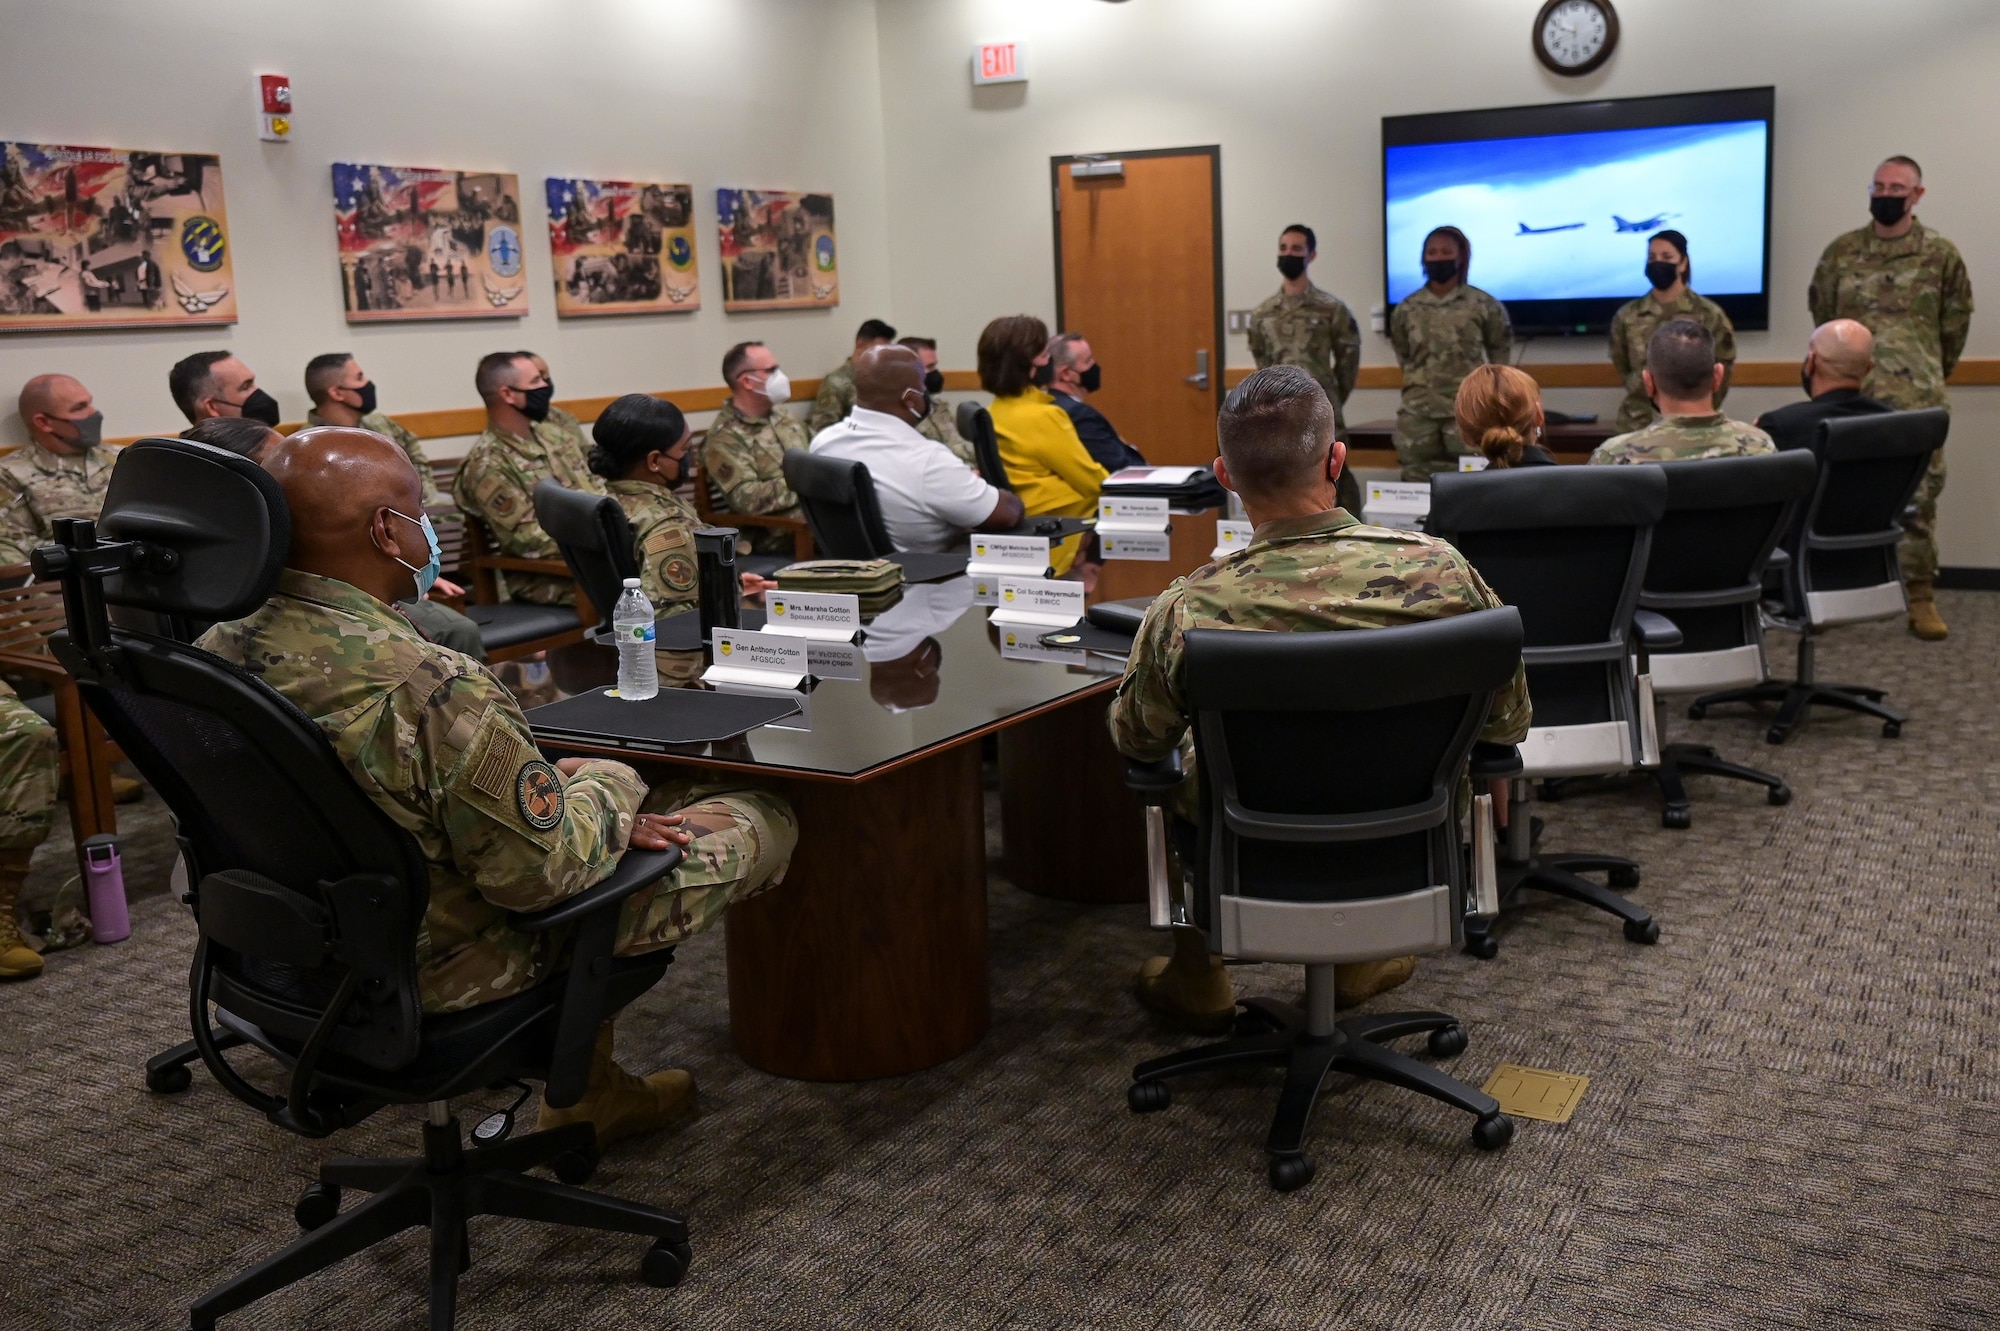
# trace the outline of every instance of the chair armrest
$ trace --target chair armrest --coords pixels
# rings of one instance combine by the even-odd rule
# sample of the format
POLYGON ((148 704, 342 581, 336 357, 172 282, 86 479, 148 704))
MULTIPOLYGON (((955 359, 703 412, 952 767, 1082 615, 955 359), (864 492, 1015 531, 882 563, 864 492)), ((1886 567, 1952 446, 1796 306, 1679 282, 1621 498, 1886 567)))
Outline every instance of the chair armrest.
POLYGON ((573 579, 573 573, 565 561, 536 558, 516 557, 500 555, 483 555, 475 558, 472 562, 481 568, 544 574, 573 579))
POLYGON ((1682 632, 1669 618, 1654 611, 1641 609, 1635 612, 1634 629, 1640 644, 1646 651, 1656 651, 1681 646, 1684 640, 1682 632))
POLYGON ((1793 557, 1789 551, 1781 547, 1775 547, 1765 565, 1766 571, 1775 572, 1782 572, 1791 568, 1793 557))
POLYGON ((1476 780, 1504 779, 1520 775, 1526 767, 1517 746, 1475 742, 1468 764, 1469 775, 1476 780))
POLYGON ((1177 750, 1160 760, 1149 762, 1127 759, 1126 768, 1126 784, 1140 796, 1142 803, 1150 805, 1163 805, 1185 779, 1179 752, 1177 750))
POLYGON ((642 888, 649 886, 675 871, 685 855, 678 846, 661 851, 627 850, 609 876, 586 890, 542 911, 530 913, 513 913, 512 926, 527 932, 538 932, 562 926, 614 904, 621 903, 642 888))
POLYGON ((8 652, 0 651, 0 674, 9 674, 51 685, 68 684, 73 677, 53 658, 36 654, 8 652))

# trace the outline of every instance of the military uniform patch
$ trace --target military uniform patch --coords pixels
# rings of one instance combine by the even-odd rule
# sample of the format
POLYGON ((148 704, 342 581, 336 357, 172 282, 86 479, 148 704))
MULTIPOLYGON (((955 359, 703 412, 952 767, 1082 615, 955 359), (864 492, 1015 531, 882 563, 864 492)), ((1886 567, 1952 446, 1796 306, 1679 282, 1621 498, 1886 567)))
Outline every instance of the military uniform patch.
POLYGON ((522 817, 531 827, 539 831, 548 831, 560 823, 564 812, 564 795, 560 776, 548 762, 538 759, 522 766, 516 779, 516 802, 522 817))
POLYGON ((663 566, 662 577, 667 586, 682 591, 692 589, 696 583, 696 568, 694 563, 685 556, 677 555, 668 559, 663 566))

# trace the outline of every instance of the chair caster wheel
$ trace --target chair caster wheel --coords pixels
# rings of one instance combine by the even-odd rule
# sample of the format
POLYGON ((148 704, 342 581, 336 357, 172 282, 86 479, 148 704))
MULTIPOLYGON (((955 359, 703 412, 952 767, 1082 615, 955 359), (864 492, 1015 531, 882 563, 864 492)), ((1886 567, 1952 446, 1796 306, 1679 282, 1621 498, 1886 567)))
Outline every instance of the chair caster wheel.
POLYGON ((562 1183, 571 1186, 582 1186, 592 1177, 599 1162, 599 1152, 593 1144, 588 1150, 575 1150, 562 1152, 550 1161, 551 1170, 562 1183))
POLYGON ((186 1091, 192 1085, 192 1073, 186 1064, 175 1064, 155 1070, 148 1068, 145 1079, 147 1091, 157 1094, 173 1094, 186 1091))
POLYGON ((1767 743, 1774 745, 1781 745, 1787 739, 1787 732, 1782 728, 1774 726, 1768 730, 1766 735, 1767 743))
POLYGON ((1781 785, 1771 788, 1767 793, 1767 803, 1773 806, 1783 806, 1789 804, 1793 797, 1793 793, 1789 787, 1781 785))
POLYGON ((316 1181, 303 1190, 294 1208, 294 1217, 301 1230, 310 1232, 319 1228, 335 1218, 340 1210, 342 1195, 340 1187, 316 1181))
POLYGON ((1610 887, 1625 889, 1638 887, 1641 881, 1641 870, 1636 867, 1611 868, 1607 874, 1607 881, 1610 887))
POLYGON ((1271 1034, 1284 1028, 1265 1012, 1252 1008, 1246 1007, 1238 1010, 1233 1020, 1230 1033, 1234 1037, 1244 1037, 1271 1034))
POLYGON ((1495 957, 1498 951, 1498 942, 1489 935, 1468 935, 1465 942, 1465 952, 1483 960, 1489 960, 1495 957))
POLYGON ((1454 1057, 1464 1052, 1468 1043, 1467 1035, 1461 1026, 1453 1025, 1434 1030, 1428 1037, 1428 1046, 1432 1055, 1441 1058, 1454 1057))
POLYGON ((1882 728, 1882 733, 1885 738, 1899 738, 1901 734, 1901 722, 1885 721, 1882 728))
POLYGON ((1688 719, 1695 720, 1704 719, 1707 713, 1707 707, 1701 704, 1691 704, 1687 710, 1688 719))
POLYGON ((1128 1089, 1128 1105, 1132 1112, 1141 1114, 1163 1111, 1171 1105, 1171 1090, 1164 1081, 1135 1081, 1128 1089))
POLYGON ((1515 1134, 1515 1125, 1512 1119, 1502 1113, 1497 1112, 1490 1117, 1479 1119, 1474 1125, 1472 1136, 1475 1146, 1484 1151, 1498 1150, 1510 1143, 1515 1134))
POLYGON ((686 1241, 672 1242, 662 1239, 655 1242, 648 1250, 641 1262, 641 1277, 651 1286, 665 1288, 677 1286, 684 1277, 692 1259, 692 1248, 686 1241))
POLYGON ((1300 1154, 1273 1157, 1269 1167, 1269 1181, 1273 1189, 1281 1193, 1295 1191, 1310 1182, 1316 1173, 1316 1164, 1308 1155, 1300 1154))
POLYGON ((1635 943, 1650 945, 1657 943, 1660 933, 1658 922, 1650 918, 1642 921, 1627 920, 1624 925, 1624 933, 1627 939, 1635 943))
POLYGON ((1669 829, 1684 830, 1692 826, 1692 813, 1689 807, 1667 807, 1662 814, 1662 826, 1669 829))

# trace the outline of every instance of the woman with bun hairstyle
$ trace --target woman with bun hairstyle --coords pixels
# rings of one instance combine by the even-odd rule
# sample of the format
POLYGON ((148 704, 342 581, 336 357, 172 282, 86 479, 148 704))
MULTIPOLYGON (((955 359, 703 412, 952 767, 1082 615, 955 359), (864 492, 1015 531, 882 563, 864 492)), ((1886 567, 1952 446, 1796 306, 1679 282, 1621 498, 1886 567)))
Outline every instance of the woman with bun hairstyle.
POLYGON ((622 395, 606 407, 591 429, 594 446, 588 457, 588 468, 607 482, 607 491, 623 507, 633 531, 642 587, 661 619, 697 608, 697 568, 693 532, 703 523, 693 509, 673 492, 683 477, 691 431, 681 410, 670 402, 642 393, 622 395))
POLYGON ((1554 456, 1540 443, 1545 427, 1545 415, 1536 382, 1529 374, 1509 364, 1483 364, 1470 370, 1456 392, 1454 416, 1457 430, 1467 445, 1485 456, 1492 468, 1556 465, 1554 456))

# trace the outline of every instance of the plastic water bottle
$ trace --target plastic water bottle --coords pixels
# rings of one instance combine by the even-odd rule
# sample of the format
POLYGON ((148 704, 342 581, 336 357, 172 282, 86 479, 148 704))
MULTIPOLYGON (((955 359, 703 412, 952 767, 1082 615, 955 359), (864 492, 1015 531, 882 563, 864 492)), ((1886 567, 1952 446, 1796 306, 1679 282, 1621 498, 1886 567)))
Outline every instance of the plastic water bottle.
POLYGON ((614 611, 613 625, 619 656, 617 692, 620 699, 636 701, 654 698, 658 692, 658 676, 655 655, 656 628, 654 608, 641 589, 640 578, 627 578, 614 611))

